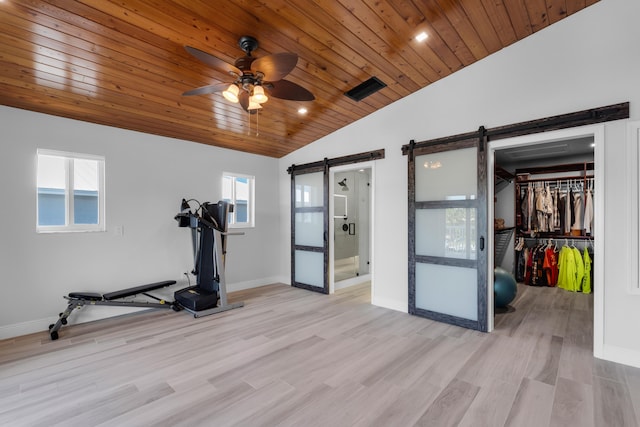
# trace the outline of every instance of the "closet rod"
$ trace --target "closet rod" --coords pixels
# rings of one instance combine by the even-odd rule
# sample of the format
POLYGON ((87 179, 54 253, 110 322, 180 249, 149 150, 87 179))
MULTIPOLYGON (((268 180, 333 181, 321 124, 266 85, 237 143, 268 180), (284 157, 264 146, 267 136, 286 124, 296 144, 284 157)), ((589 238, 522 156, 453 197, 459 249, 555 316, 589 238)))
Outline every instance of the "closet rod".
POLYGON ((540 232, 539 231, 540 235, 536 237, 525 236, 521 234, 516 234, 516 239, 522 238, 528 240, 563 240, 567 239, 574 240, 579 240, 583 241, 588 240, 595 240, 595 237, 591 235, 587 236, 579 236, 559 234, 552 234, 548 232, 540 232), (549 233, 546 237, 544 233, 549 233))
POLYGON ((527 179, 517 179, 516 183, 519 184, 523 183, 538 182, 544 182, 546 181, 551 183, 554 181, 578 180, 581 180, 594 178, 594 175, 588 175, 584 176, 560 177, 545 178, 527 179))

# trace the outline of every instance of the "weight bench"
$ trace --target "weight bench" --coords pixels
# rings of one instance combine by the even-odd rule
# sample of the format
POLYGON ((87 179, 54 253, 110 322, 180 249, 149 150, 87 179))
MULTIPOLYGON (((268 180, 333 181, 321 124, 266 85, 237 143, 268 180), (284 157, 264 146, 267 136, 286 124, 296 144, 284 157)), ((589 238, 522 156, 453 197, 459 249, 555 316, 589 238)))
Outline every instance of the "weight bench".
POLYGON ((52 340, 58 340, 58 331, 62 326, 67 324, 67 319, 75 309, 79 309, 86 305, 118 306, 125 307, 158 308, 170 308, 176 311, 181 309, 172 302, 168 302, 147 293, 160 288, 177 284, 172 280, 153 283, 129 288, 103 294, 92 292, 71 292, 65 297, 69 302, 65 311, 59 314, 59 320, 54 324, 49 325, 49 332, 52 340), (121 298, 142 294, 153 299, 159 302, 133 301, 117 301, 121 298))

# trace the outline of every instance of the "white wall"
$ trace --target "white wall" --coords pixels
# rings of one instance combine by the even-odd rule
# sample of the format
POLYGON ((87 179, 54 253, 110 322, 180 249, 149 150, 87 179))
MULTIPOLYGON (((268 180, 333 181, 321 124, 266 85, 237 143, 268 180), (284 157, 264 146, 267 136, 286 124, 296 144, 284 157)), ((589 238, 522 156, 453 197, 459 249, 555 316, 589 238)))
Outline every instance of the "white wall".
MULTIPOLYGON (((0 312, 0 338, 46 329, 66 306, 62 296, 72 291, 90 291, 105 292, 162 280, 186 281, 183 273, 194 268, 189 229, 179 228, 173 218, 183 197, 216 203, 221 197, 221 173, 225 171, 254 175, 256 179, 256 229, 245 229, 245 235, 229 237, 226 275, 230 290, 275 282, 279 271, 277 252, 265 246, 264 242, 275 242, 279 237, 279 203, 272 190, 278 186, 277 160, 199 144, 86 123, 0 106, 0 126, 2 133, 0 144, 0 192, 3 202, 0 212, 0 278, 2 285, 3 308, 0 312), (105 155, 106 161, 106 211, 107 231, 103 233, 36 234, 36 148, 105 155), (116 225, 125 227, 121 237, 115 231, 116 225)), ((70 322, 123 313, 122 309, 107 307, 93 307, 71 317, 70 322)))
MULTIPOLYGON (((596 4, 520 42, 486 58, 422 90, 281 159, 280 176, 282 249, 281 272, 283 276, 289 273, 289 177, 285 171, 287 166, 381 148, 386 148, 386 158, 377 162, 375 192, 374 266, 375 270, 373 304, 407 311, 407 200, 406 158, 401 155, 401 146, 413 139, 420 141, 475 130, 482 124, 488 128, 627 101, 631 102, 631 119, 640 119, 640 57, 637 53, 640 35, 637 19, 640 14, 640 1, 608 0, 596 4)), ((606 185, 604 254, 608 254, 605 260, 605 357, 628 363, 640 361, 640 335, 636 332, 640 321, 640 296, 628 294, 629 265, 613 255, 625 244, 626 213, 631 207, 626 199, 625 141, 626 121, 606 124, 605 164, 606 185)))

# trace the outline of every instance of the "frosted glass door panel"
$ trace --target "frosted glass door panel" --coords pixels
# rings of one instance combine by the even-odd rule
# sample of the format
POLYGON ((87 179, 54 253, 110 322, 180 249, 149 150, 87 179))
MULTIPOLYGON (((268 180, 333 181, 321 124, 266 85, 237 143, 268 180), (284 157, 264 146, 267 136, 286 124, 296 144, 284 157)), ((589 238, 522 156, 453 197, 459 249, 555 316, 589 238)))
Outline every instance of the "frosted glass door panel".
POLYGON ((321 171, 316 173, 312 173, 295 176, 295 207, 314 207, 323 206, 324 202, 324 198, 323 194, 324 188, 324 175, 321 171))
POLYGON ((295 214, 295 245, 322 247, 324 244, 324 216, 323 212, 304 212, 295 214))
POLYGON ((415 238, 416 250, 416 255, 469 259, 476 260, 476 208, 446 208, 444 209, 416 209, 416 234, 415 238))
POLYGON ((328 186, 325 180, 325 173, 322 171, 296 175, 293 178, 294 203, 293 208, 293 234, 292 285, 319 292, 328 293, 328 283, 326 271, 328 249, 326 241, 327 225, 325 216, 328 208, 325 204, 328 186))
POLYGON ((477 148, 473 147, 451 151, 441 152, 417 156, 415 160, 415 201, 421 201, 475 199, 477 191, 477 148))
POLYGON ((295 250, 295 281, 320 288, 324 288, 324 254, 321 252, 314 252, 295 250))
POLYGON ((477 320, 478 307, 477 296, 477 269, 431 264, 417 263, 416 268, 415 303, 417 308, 450 315, 475 321, 477 320))

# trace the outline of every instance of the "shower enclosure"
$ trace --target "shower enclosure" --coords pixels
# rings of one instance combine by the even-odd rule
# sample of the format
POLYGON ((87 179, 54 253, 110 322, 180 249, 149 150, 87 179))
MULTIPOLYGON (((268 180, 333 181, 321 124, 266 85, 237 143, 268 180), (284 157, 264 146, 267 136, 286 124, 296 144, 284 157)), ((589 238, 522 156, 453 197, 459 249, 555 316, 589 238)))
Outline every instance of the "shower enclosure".
POLYGON ((336 172, 334 178, 333 210, 334 222, 334 280, 336 288, 345 287, 352 283, 354 278, 370 274, 370 194, 371 168, 350 171, 336 172))

